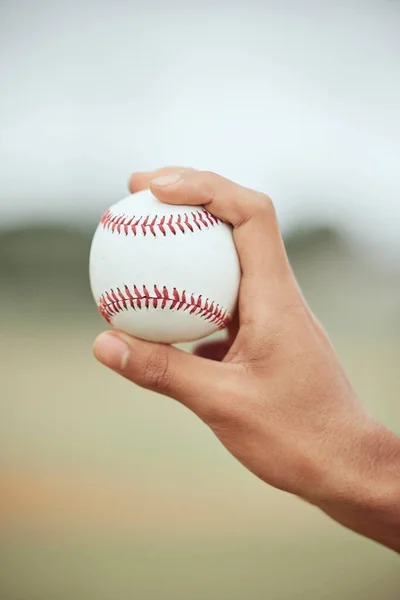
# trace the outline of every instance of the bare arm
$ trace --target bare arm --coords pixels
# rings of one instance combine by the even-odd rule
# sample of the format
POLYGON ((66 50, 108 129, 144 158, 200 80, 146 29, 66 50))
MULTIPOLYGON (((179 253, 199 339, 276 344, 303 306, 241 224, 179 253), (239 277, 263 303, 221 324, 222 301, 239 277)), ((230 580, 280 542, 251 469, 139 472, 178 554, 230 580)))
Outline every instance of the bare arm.
POLYGON ((289 265, 271 200, 263 194, 242 187, 215 174, 188 169, 168 168, 150 174, 138 173, 131 176, 130 187, 132 192, 149 187, 158 198, 167 203, 205 205, 215 215, 232 224, 242 270, 238 322, 232 326, 226 342, 206 343, 198 349, 196 357, 172 347, 145 342, 118 332, 105 332, 95 342, 94 353, 101 362, 137 384, 172 397, 186 405, 211 428, 230 452, 246 467, 270 485, 299 496, 318 507, 341 524, 400 553, 400 439, 369 415, 349 382, 326 334, 306 304, 289 265))

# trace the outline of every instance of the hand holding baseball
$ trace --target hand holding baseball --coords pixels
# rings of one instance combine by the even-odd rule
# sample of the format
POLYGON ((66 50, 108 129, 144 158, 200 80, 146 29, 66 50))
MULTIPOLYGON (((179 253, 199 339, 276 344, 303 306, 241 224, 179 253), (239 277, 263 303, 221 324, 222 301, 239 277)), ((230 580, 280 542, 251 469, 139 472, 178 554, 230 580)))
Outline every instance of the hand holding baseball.
POLYGON ((130 180, 131 193, 149 188, 158 199, 167 204, 203 206, 216 218, 231 224, 242 271, 237 320, 231 324, 227 342, 205 343, 192 356, 172 346, 140 340, 118 331, 109 331, 99 336, 94 345, 95 356, 104 364, 139 385, 174 398, 187 406, 211 428, 230 452, 244 465, 268 484, 297 495, 319 507, 343 525, 400 552, 400 440, 366 412, 345 374, 326 334, 306 304, 289 265, 271 200, 263 194, 242 187, 215 174, 187 169, 170 168, 151 173, 135 173, 130 180))

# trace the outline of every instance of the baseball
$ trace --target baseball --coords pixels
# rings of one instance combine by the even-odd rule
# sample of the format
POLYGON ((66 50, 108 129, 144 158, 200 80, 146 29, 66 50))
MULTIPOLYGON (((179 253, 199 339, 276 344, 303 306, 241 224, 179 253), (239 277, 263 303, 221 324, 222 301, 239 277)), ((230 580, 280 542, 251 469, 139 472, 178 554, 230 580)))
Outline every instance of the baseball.
POLYGON ((109 324, 134 336, 154 342, 171 343, 194 341, 226 327, 231 320, 237 301, 240 279, 240 267, 231 227, 213 215, 202 206, 180 206, 161 203, 148 189, 128 196, 108 209, 101 219, 93 238, 90 254, 90 280, 92 292, 100 313, 109 324))

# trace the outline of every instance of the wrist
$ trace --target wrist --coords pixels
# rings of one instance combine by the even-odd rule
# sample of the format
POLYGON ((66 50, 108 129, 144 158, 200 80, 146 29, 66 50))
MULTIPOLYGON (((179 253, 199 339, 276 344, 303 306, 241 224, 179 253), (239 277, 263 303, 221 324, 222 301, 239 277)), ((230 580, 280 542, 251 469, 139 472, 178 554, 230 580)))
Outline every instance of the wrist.
POLYGON ((368 416, 363 421, 352 425, 346 435, 340 436, 335 447, 330 449, 330 457, 321 460, 317 494, 310 500, 338 522, 355 531, 400 552, 400 439, 392 432, 368 416))

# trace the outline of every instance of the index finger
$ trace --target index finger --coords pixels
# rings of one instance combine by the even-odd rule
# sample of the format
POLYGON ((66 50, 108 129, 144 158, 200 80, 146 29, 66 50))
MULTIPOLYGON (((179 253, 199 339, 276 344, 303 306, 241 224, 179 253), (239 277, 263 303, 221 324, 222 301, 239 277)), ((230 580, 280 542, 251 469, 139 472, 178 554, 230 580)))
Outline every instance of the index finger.
POLYGON ((193 171, 194 170, 188 167, 176 166, 168 166, 149 172, 144 171, 140 172, 134 172, 129 179, 128 183, 128 187, 131 193, 135 193, 147 189, 149 189, 151 181, 156 178, 173 174, 182 174, 189 171, 193 171))
POLYGON ((289 282, 292 290, 296 289, 284 246, 273 204, 270 198, 264 194, 241 186, 214 173, 190 170, 179 174, 155 177, 150 184, 150 188, 154 195, 162 201, 172 204, 205 205, 211 213, 233 226, 233 234, 242 270, 242 278, 239 310, 241 323, 265 320, 267 303, 277 303, 281 301, 282 284, 289 282))

